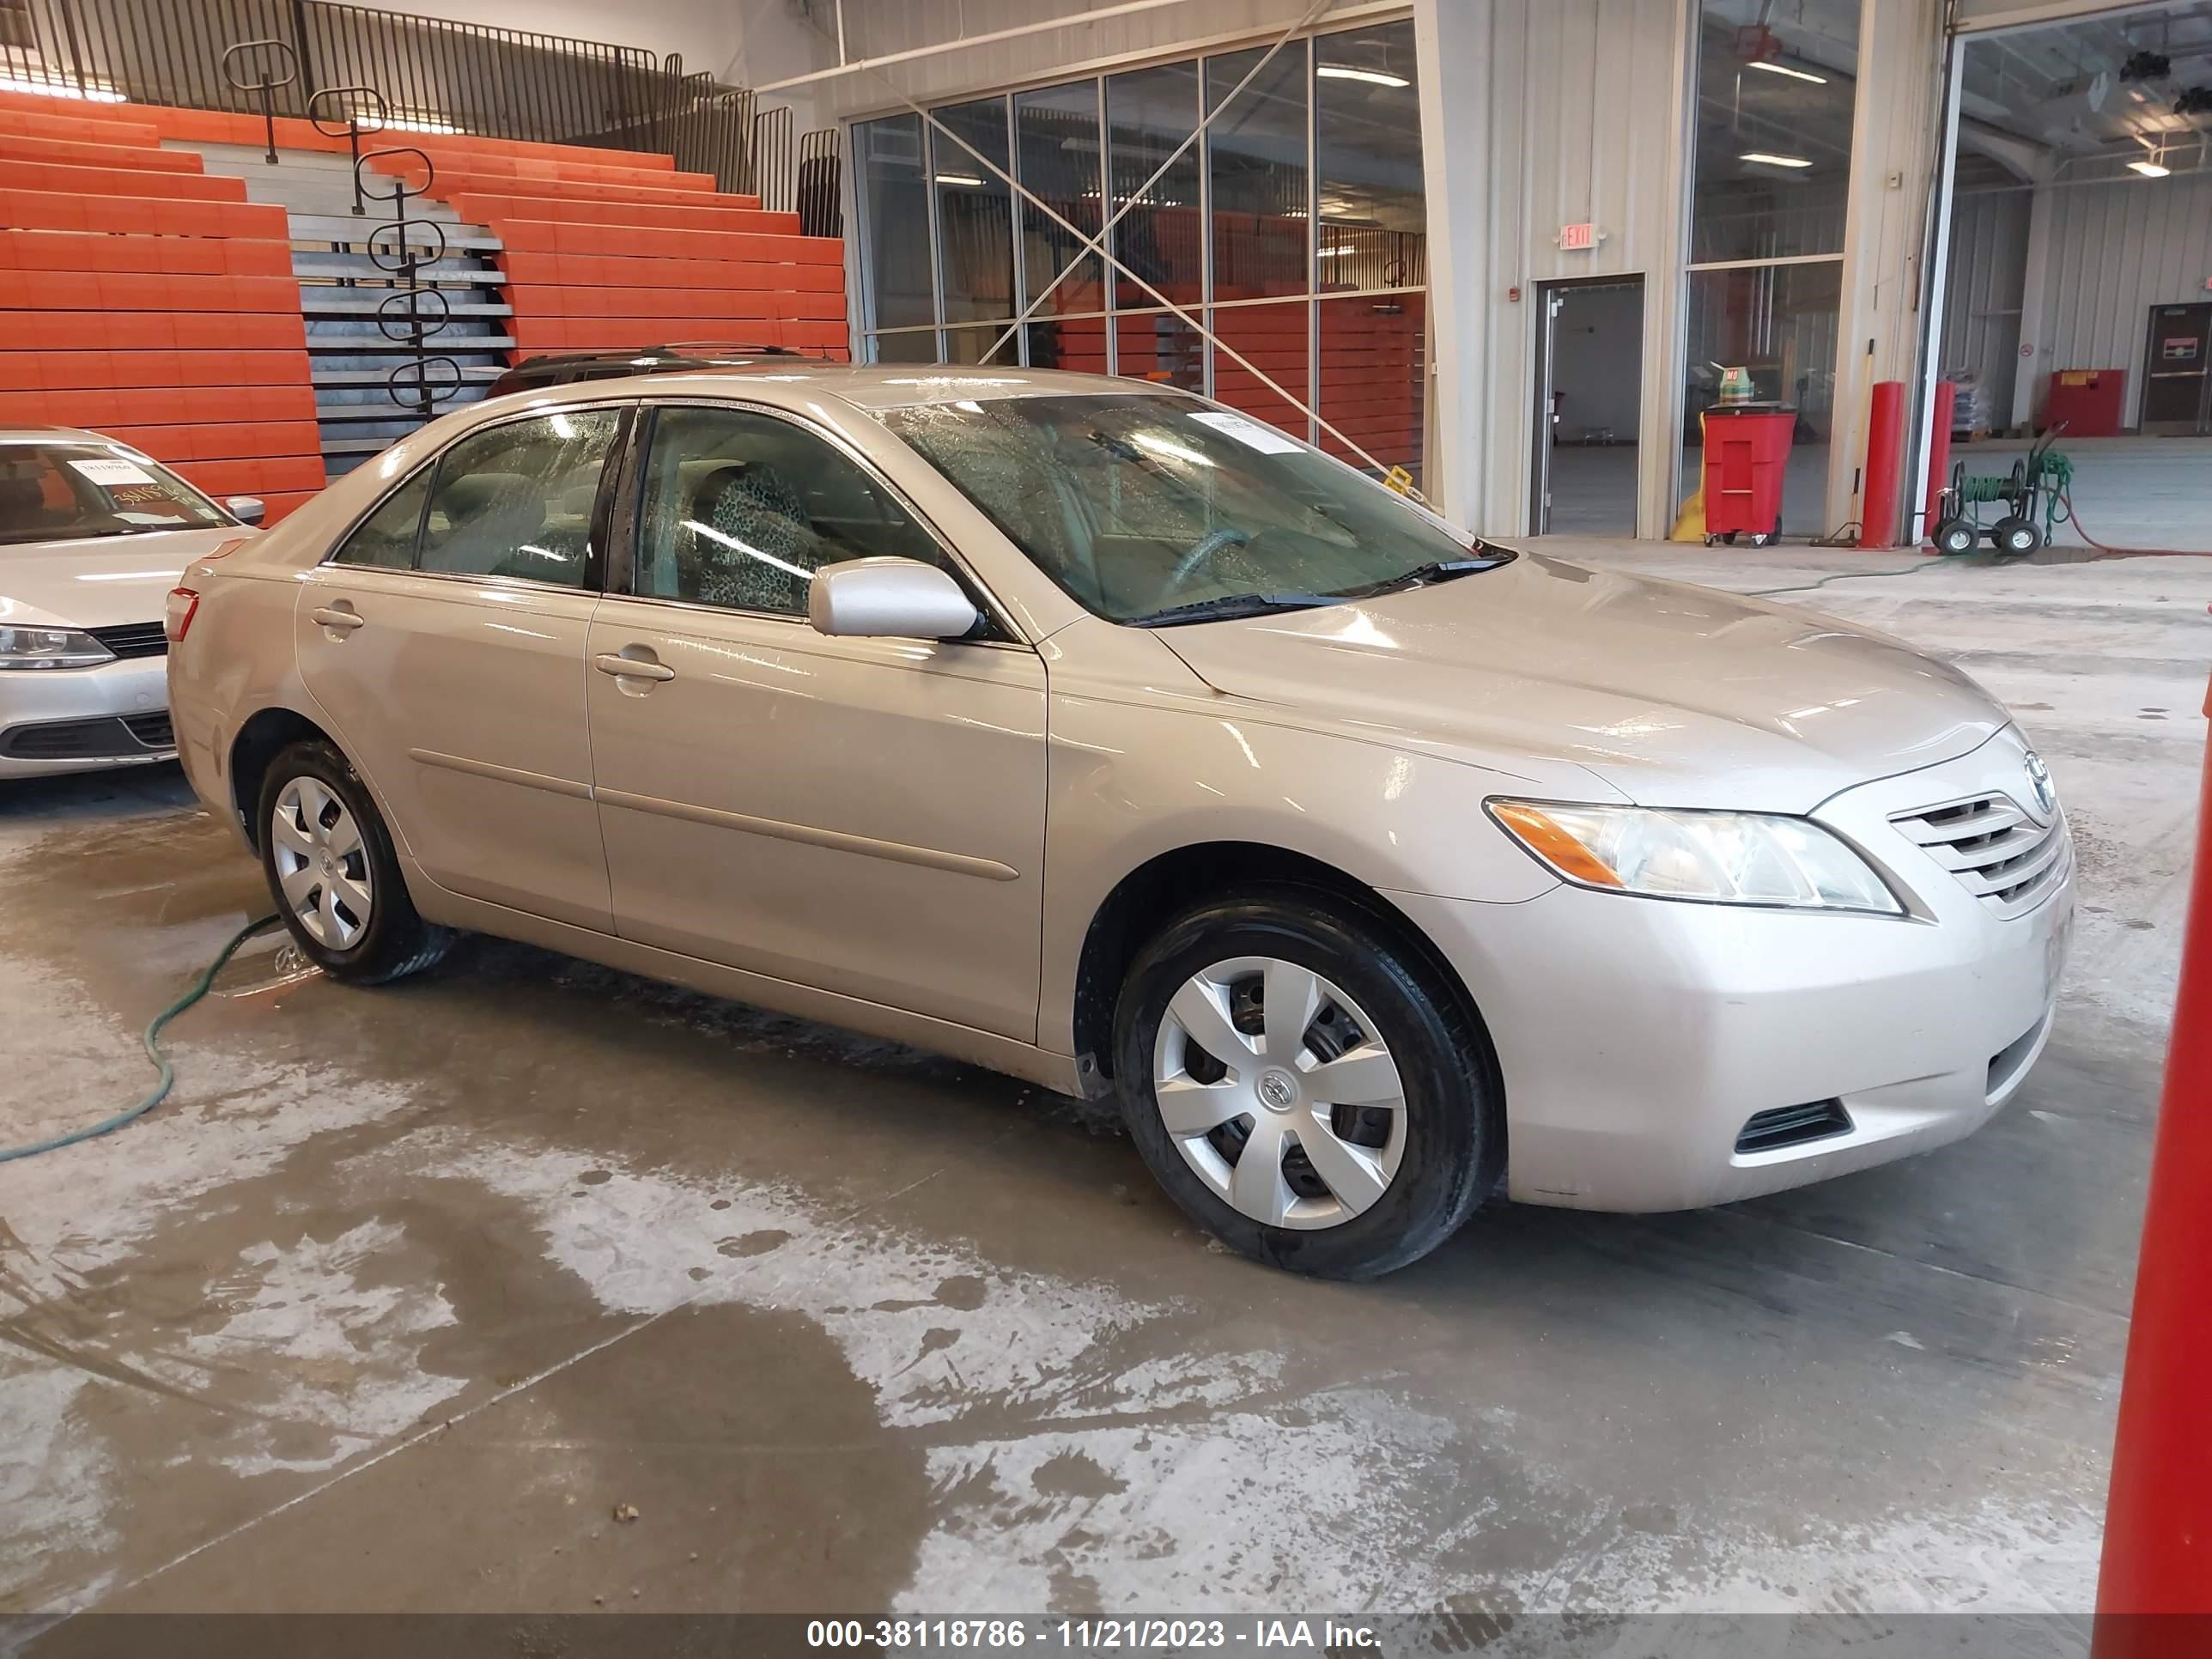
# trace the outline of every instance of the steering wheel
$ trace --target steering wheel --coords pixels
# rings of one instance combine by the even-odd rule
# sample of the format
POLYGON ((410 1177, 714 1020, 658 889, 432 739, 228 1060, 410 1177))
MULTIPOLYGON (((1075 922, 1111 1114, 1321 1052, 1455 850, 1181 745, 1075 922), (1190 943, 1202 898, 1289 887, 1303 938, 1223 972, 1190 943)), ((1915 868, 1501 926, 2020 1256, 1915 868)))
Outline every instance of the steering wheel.
POLYGON ((1249 533, 1233 526, 1225 526, 1208 532, 1196 542, 1184 553, 1173 571, 1163 592, 1164 598, 1181 591, 1199 568, 1218 554, 1226 549, 1248 545, 1252 538, 1249 533))

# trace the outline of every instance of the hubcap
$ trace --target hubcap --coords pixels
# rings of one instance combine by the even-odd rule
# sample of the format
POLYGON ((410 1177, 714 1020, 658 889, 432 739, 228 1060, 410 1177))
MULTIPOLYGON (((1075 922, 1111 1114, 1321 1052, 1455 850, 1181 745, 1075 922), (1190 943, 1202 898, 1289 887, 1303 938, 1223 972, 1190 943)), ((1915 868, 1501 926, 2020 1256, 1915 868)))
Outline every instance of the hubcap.
POLYGON ((1343 1224, 1373 1206, 1396 1176, 1406 1141, 1406 1104, 1397 1067, 1373 1021, 1340 989, 1309 969, 1278 957, 1243 957, 1218 962, 1189 978, 1169 1001, 1155 1045, 1153 1088, 1164 1124, 1188 1166, 1239 1213, 1270 1225, 1314 1231, 1343 1224))
POLYGON ((280 889, 296 923, 312 939, 331 950, 346 950, 357 941, 369 923, 374 908, 372 878, 361 830, 343 801, 319 780, 303 776, 289 781, 280 793, 271 820, 270 842, 280 889))

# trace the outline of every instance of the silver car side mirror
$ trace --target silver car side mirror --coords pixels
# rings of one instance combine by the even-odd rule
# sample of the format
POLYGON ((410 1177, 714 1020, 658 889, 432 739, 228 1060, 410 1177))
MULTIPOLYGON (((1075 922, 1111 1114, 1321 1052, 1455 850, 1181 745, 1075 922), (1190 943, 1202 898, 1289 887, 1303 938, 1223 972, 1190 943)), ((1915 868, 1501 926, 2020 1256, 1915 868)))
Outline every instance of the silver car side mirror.
POLYGON ((873 556, 824 566, 813 573, 809 599, 809 621, 818 632, 835 636, 876 636, 940 640, 968 635, 978 620, 977 609, 955 580, 941 568, 910 558, 873 556))
POLYGON ((247 526, 260 526, 265 518, 265 504, 261 498, 247 495, 235 495, 224 498, 223 507, 233 517, 247 526))

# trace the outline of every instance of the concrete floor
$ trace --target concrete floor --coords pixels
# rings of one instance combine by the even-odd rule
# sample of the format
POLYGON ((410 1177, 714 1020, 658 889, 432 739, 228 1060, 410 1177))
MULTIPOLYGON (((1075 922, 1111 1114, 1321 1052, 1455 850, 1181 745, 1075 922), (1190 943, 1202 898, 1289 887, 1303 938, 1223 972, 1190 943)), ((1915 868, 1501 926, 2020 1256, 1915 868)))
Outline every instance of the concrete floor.
MULTIPOLYGON (((2058 446, 2075 467, 2073 498, 2095 540, 2110 546, 2212 553, 2212 439, 2179 438, 2062 439, 2058 446)), ((1633 533, 1638 449, 1632 445, 1593 447, 1568 445, 1553 452, 1553 532, 1563 535, 1613 537, 1633 533)), ((1784 483, 1784 529, 1791 538, 1809 538, 1832 527, 1822 521, 1829 451, 1825 442, 1793 447, 1784 483)), ((2006 475, 2030 447, 2028 441, 2000 439, 1957 446, 1952 454, 1974 475, 2006 475)), ((2060 525, 2054 545, 2087 547, 2079 525, 2060 525)), ((1692 447, 1683 452, 1681 477, 1694 484, 1703 453, 1692 447)), ((2001 510, 1984 512, 1984 523, 1994 523, 2001 510)))
MULTIPOLYGON (((1976 1138, 1917 1161, 1715 1212, 1644 1218, 1496 1208, 1418 1267, 1371 1286, 1318 1285, 1246 1265, 1182 1226, 1106 1113, 952 1065, 486 940, 428 978, 376 992, 340 989, 263 944, 176 1028, 177 1096, 138 1127, 0 1172, 0 1610, 1314 1609, 2083 1612, 2088 1607, 2156 1078, 2174 970, 2204 690, 2212 559, 1916 573, 1833 585, 1817 603, 1951 654, 2021 711, 2070 802, 2082 863, 2078 952, 2051 1051, 2011 1109, 1976 1138)), ((136 1031, 264 898, 256 871, 166 770, 0 789, 0 1028, 9 1059, 0 1142, 21 1141, 112 1109, 146 1086, 136 1031)), ((1564 555, 1762 588, 1905 559, 1553 542, 1564 555)))

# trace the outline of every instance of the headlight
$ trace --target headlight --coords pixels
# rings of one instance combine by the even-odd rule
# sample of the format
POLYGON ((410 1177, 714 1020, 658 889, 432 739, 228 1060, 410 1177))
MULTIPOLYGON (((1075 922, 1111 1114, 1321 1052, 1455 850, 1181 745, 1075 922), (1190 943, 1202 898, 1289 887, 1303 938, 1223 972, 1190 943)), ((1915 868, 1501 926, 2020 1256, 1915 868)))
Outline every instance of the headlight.
POLYGON ((1902 915, 1905 908, 1863 858, 1833 834, 1808 820, 1783 816, 1492 800, 1486 805, 1492 816, 1515 840, 1566 879, 1583 886, 1665 898, 1902 915))
POLYGON ((112 653, 85 632, 72 629, 0 627, 0 670, 34 670, 88 667, 114 659, 112 653))

